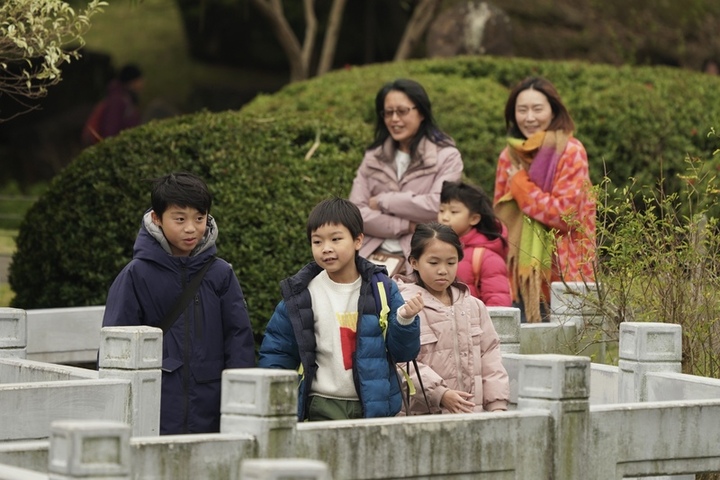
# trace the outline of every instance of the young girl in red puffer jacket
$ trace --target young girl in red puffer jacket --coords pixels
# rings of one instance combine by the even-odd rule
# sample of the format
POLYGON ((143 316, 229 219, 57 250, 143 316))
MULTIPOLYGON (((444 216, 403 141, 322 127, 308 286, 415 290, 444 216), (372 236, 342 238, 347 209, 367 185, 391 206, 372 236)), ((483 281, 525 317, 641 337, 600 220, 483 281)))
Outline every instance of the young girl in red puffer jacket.
POLYGON ((458 267, 457 278, 468 286, 472 295, 480 299, 488 306, 511 306, 510 286, 506 261, 508 252, 507 229, 495 216, 490 198, 478 187, 461 182, 451 182, 445 181, 443 185, 437 222, 450 226, 459 235, 464 251, 464 256, 458 267))

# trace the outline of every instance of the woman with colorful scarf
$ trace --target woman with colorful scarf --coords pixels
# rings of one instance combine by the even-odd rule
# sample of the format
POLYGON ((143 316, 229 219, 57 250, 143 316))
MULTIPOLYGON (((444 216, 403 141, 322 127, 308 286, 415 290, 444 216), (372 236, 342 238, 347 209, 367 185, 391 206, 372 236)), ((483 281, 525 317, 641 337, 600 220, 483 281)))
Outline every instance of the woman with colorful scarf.
POLYGON ((497 216, 508 226, 510 251, 507 259, 514 305, 523 309, 522 321, 533 322, 547 321, 549 316, 550 284, 556 281, 594 281, 595 253, 595 198, 592 191, 586 151, 581 142, 573 137, 574 123, 554 86, 544 78, 528 77, 512 89, 505 108, 505 119, 508 132, 508 145, 500 154, 496 174, 494 197, 494 206, 497 216))

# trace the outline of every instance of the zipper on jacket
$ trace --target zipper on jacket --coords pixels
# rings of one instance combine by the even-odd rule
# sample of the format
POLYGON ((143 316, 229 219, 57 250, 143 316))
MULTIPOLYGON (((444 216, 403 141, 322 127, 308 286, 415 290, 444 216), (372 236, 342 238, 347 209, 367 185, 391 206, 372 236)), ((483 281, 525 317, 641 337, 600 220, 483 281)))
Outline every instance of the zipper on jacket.
MULTIPOLYGON (((183 324, 184 328, 183 343, 183 363, 182 378, 183 392, 184 414, 183 429, 185 433, 190 433, 188 424, 189 416, 189 377, 190 373, 189 366, 190 357, 189 352, 189 345, 190 325, 189 318, 190 308, 188 306, 183 313, 184 320, 183 324)), ((182 268, 182 288, 185 289, 187 282, 187 270, 184 265, 182 268)))
POLYGON ((457 323, 457 318, 455 312, 454 305, 450 305, 449 309, 452 320, 453 331, 454 355, 457 372, 458 388, 461 390, 464 384, 463 376, 462 363, 460 355, 459 339, 458 337, 459 331, 457 323))
POLYGON ((200 297, 198 292, 194 298, 194 314, 193 319, 195 327, 195 336, 198 340, 202 340, 204 331, 203 324, 204 316, 203 318, 200 302, 200 297))

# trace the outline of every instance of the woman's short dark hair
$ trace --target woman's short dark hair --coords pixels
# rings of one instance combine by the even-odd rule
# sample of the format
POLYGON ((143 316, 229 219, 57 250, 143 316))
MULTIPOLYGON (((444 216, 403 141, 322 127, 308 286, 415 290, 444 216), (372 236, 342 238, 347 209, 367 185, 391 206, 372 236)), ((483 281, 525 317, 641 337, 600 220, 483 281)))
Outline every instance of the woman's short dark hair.
POLYGON ((506 244, 506 240, 502 235, 503 228, 501 222, 495 215, 490 198, 480 187, 462 182, 456 182, 444 181, 442 187, 440 199, 441 204, 456 201, 460 202, 466 206, 471 213, 480 215, 480 221, 473 227, 480 233, 484 234, 488 239, 492 240, 500 238, 503 244, 506 244))
POLYGON ((415 136, 410 143, 410 157, 414 158, 417 147, 423 137, 427 137, 432 142, 442 146, 454 145, 453 140, 438 127, 432 113, 431 102, 424 88, 418 82, 408 79, 397 79, 385 84, 378 92, 375 99, 375 105, 376 123, 374 140, 369 149, 382 145, 390 135, 382 114, 384 107, 385 97, 392 91, 402 92, 407 96, 417 109, 418 113, 424 117, 415 136))
POLYGON ((529 89, 533 89, 545 95, 551 107, 553 114, 553 119, 547 129, 548 131, 561 130, 568 132, 574 131, 575 127, 574 122, 562 101, 554 85, 547 79, 540 77, 527 77, 514 86, 511 91, 505 107, 505 121, 508 134, 512 137, 519 138, 523 138, 524 136, 516 124, 515 111, 518 95, 522 92, 529 89))

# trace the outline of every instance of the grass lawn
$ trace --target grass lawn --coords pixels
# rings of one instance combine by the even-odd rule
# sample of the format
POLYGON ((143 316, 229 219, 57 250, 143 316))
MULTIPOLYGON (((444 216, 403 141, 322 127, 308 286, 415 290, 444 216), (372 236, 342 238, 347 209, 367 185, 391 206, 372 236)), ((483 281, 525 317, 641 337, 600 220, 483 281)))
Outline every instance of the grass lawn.
MULTIPOLYGON (((0 229, 0 255, 11 255, 15 249, 15 238, 17 235, 17 230, 12 230, 0 229)), ((0 282, 0 307, 6 307, 10 305, 10 302, 14 295, 10 288, 9 284, 7 283, 0 282)))
POLYGON ((14 252, 15 248, 15 237, 17 236, 18 232, 15 230, 0 229, 0 255, 10 255, 14 252))

